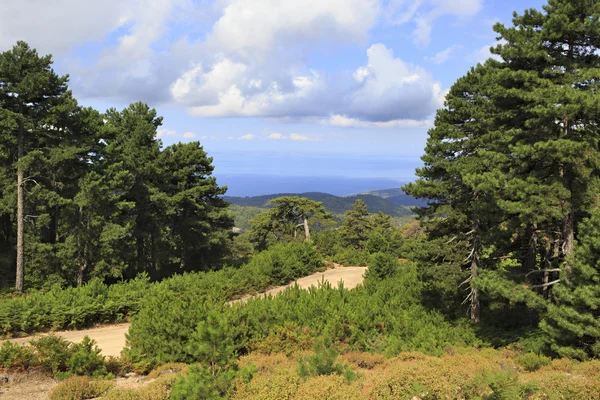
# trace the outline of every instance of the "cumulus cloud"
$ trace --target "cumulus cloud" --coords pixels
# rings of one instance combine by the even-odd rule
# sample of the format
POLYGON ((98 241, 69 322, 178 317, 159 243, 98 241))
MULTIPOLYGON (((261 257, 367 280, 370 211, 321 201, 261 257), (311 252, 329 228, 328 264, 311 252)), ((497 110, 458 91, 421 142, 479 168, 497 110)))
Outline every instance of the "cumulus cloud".
POLYGON ((196 137, 196 134, 193 132, 186 132, 183 134, 183 138, 188 139, 192 139, 196 137))
POLYGON ((380 43, 371 46, 367 51, 366 65, 360 67, 352 74, 339 81, 335 81, 314 71, 304 74, 294 75, 292 70, 285 80, 276 80, 263 75, 264 71, 254 71, 251 66, 236 64, 229 60, 221 59, 206 72, 203 67, 195 66, 186 72, 171 87, 172 94, 182 105, 186 105, 192 115, 208 117, 223 116, 256 116, 282 118, 287 117, 327 117, 333 114, 347 115, 353 118, 372 121, 386 121, 398 119, 424 119, 443 103, 443 95, 440 84, 422 67, 408 63, 393 54, 392 50, 380 43))
POLYGON ((304 135, 305 134, 292 133, 288 135, 287 136, 279 133, 272 133, 267 136, 267 139, 272 140, 280 140, 303 141, 319 141, 323 139, 317 137, 304 135))
POLYGON ((433 56, 432 57, 428 57, 427 60, 434 64, 442 64, 451 59, 456 51, 457 50, 461 49, 463 47, 460 45, 453 45, 437 53, 433 56))
POLYGON ((0 24, 0 50, 3 51, 13 46, 17 40, 25 40, 33 47, 37 48, 42 54, 51 53, 59 54, 69 50, 74 46, 80 45, 89 41, 98 41, 103 39, 107 33, 128 24, 135 13, 143 5, 141 1, 127 0, 86 1, 76 0, 47 0, 40 2, 29 0, 22 1, 1 1, 0 24), (51 26, 51 34, 48 33, 51 26))
POLYGON ((176 131, 163 128, 161 128, 157 130, 157 137, 168 136, 174 136, 176 135, 176 131))
MULTIPOLYGON (((68 69, 72 77, 71 83, 76 95, 85 98, 104 98, 124 102, 141 100, 152 103, 183 107, 192 115, 205 117, 252 116, 299 119, 332 120, 337 116, 376 125, 393 121, 426 119, 441 103, 444 91, 427 70, 404 60, 383 44, 374 44, 367 50, 364 62, 346 74, 331 75, 326 72, 313 70, 306 63, 314 50, 349 44, 363 46, 368 43, 369 32, 380 18, 383 7, 379 0, 218 0, 211 7, 191 0, 107 0, 103 3, 92 3, 73 0, 47 0, 55 6, 17 8, 20 2, 9 2, 8 11, 0 14, 0 45, 5 45, 24 33, 41 51, 64 50, 91 41, 107 40, 103 48, 79 61, 76 53, 71 54, 68 69), (46 33, 50 17, 55 18, 53 36, 46 33)), ((444 15, 467 17, 477 12, 481 0, 468 0, 449 6, 443 0, 390 0, 385 12, 393 16, 393 24, 414 23, 417 28, 413 33, 418 43, 426 43, 433 22, 444 15)))
POLYGON ((429 120, 410 120, 406 119, 400 120, 393 120, 381 122, 365 121, 341 115, 334 115, 328 119, 324 119, 319 122, 322 124, 341 127, 366 128, 429 128, 433 126, 433 121, 429 120))
POLYGON ((238 140, 252 140, 256 138, 257 137, 253 134, 246 134, 239 137, 238 140))
POLYGON ((457 1, 437 0, 391 0, 387 5, 385 11, 387 18, 392 24, 399 25, 411 22, 415 25, 412 34, 414 42, 419 45, 426 46, 430 43, 433 26, 438 19, 444 16, 452 16, 459 19, 465 19, 476 15, 482 8, 483 4, 483 0, 461 0, 457 1))
POLYGON ((497 46, 498 44, 507 43, 503 40, 495 42, 489 45, 484 46, 472 52, 470 56, 470 60, 476 63, 484 63, 487 59, 492 58, 499 61, 502 59, 497 55, 491 54, 490 48, 497 46))

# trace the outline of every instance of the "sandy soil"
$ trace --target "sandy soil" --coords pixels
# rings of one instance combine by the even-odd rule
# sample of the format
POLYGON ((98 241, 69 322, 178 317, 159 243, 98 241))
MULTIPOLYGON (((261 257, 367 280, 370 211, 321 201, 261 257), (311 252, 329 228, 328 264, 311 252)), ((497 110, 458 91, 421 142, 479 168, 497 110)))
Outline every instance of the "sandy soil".
POLYGON ((36 372, 32 373, 25 373, 5 376, 1 376, 0 383, 0 399, 5 400, 44 400, 48 399, 49 391, 59 383, 52 378, 36 372))
MULTIPOLYGON (((72 342, 80 342, 86 335, 95 340, 103 355, 108 356, 119 356, 121 351, 125 346, 125 335, 129 328, 129 324, 125 323, 121 324, 109 325, 84 330, 72 331, 59 331, 52 333, 72 342)), ((337 267, 299 279, 295 282, 304 290, 312 286, 317 286, 323 279, 329 282, 336 288, 339 282, 343 282, 345 288, 351 289, 355 287, 363 281, 363 275, 366 270, 366 267, 344 267, 336 265, 337 267)), ((277 287, 257 296, 273 295, 282 292, 285 288, 295 283, 285 286, 277 287)), ((25 344, 34 338, 40 336, 30 336, 25 338, 11 339, 11 341, 21 344, 25 344)), ((251 298, 256 296, 246 296, 234 302, 246 301, 251 298)))
POLYGON ((242 301, 246 301, 251 298, 262 297, 269 295, 275 295, 283 291, 288 287, 295 285, 297 283, 301 289, 306 289, 312 286, 318 286, 318 284, 324 280, 332 284, 332 286, 337 287, 340 282, 343 282, 344 287, 347 289, 352 289, 362 282, 364 273, 366 271, 366 267, 344 267, 336 264, 336 267, 328 270, 310 275, 299 279, 293 283, 271 289, 262 294, 254 296, 246 296, 232 302, 233 303, 242 301))

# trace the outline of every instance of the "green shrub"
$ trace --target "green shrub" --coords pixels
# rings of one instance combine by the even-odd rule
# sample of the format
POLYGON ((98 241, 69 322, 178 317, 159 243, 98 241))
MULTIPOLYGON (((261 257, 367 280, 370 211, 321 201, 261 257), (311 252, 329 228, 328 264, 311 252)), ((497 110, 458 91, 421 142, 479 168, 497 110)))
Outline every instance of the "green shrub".
POLYGON ((30 344, 36 355, 36 364, 41 367, 44 371, 51 373, 55 375, 61 372, 67 371, 69 367, 69 361, 73 353, 72 347, 70 347, 71 343, 59 336, 50 335, 31 341, 30 344))
POLYGON ((36 332, 51 329, 78 329, 91 326, 96 323, 104 323, 120 321, 139 310, 141 298, 147 293, 150 284, 148 275, 141 275, 135 279, 111 285, 107 285, 96 279, 79 288, 70 287, 66 288, 56 285, 46 292, 37 291, 32 293, 0 301, 0 327, 5 335, 11 335, 36 332))
POLYGON ((107 373, 105 364, 104 363, 104 358, 101 354, 101 350, 96 346, 96 342, 85 335, 82 341, 83 342, 72 344, 72 354, 68 361, 69 374, 77 375, 98 376, 104 375, 107 373))
POLYGON ((306 379, 312 376, 333 375, 342 375, 349 381, 353 380, 356 376, 356 375, 351 368, 344 365, 343 362, 335 362, 340 354, 332 347, 327 345, 322 341, 318 341, 314 347, 314 354, 307 358, 299 357, 297 371, 301 379, 306 379))
POLYGON ((4 369, 9 370, 24 371, 34 364, 36 359, 35 354, 32 348, 28 346, 23 346, 7 341, 0 348, 0 366, 4 369))
POLYGON ((543 355, 532 353, 528 353, 518 356, 516 362, 527 371, 530 372, 536 371, 544 366, 550 365, 551 359, 543 355))
POLYGON ((201 399, 212 400, 216 400, 227 399, 227 393, 234 379, 238 377, 246 381, 250 380, 252 375, 253 371, 248 369, 237 370, 233 369, 223 370, 217 374, 213 374, 209 368, 196 365, 190 367, 187 373, 180 377, 174 384, 170 395, 170 399, 175 400, 201 399))
POLYGON ((369 263, 370 254, 365 250, 359 250, 349 247, 343 249, 339 252, 333 256, 333 261, 340 264, 348 266, 367 266, 369 263))
POLYGON ((399 269, 400 265, 396 256, 390 254, 382 253, 374 253, 370 258, 369 267, 365 275, 365 279, 369 280, 374 279, 385 279, 390 277, 396 273, 399 269))
POLYGON ((467 398, 478 398, 481 393, 489 393, 482 397, 485 400, 510 400, 527 399, 539 390, 536 384, 531 382, 523 383, 519 382, 518 375, 510 371, 488 371, 477 377, 471 382, 467 384, 465 392, 467 398))
POLYGON ((75 400, 90 399, 102 396, 105 393, 115 384, 111 381, 107 380, 93 380, 87 377, 79 376, 73 376, 63 381, 52 390, 49 397, 50 400, 75 400))

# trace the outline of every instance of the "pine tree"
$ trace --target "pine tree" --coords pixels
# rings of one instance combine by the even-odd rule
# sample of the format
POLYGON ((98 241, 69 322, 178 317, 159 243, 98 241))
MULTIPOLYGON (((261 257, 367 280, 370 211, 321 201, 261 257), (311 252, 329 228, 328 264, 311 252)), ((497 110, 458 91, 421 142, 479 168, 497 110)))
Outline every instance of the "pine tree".
POLYGON ((367 206, 362 200, 356 199, 352 208, 345 213, 342 224, 339 229, 340 235, 345 245, 357 249, 363 249, 365 245, 372 228, 372 222, 370 218, 367 206))
POLYGON ((560 283, 553 292, 554 302, 548 306, 548 313, 540 325, 549 338, 552 350, 561 356, 581 359, 596 358, 600 356, 600 208, 596 207, 591 213, 590 218, 584 220, 579 226, 578 239, 572 255, 561 273, 560 283))
POLYGON ((446 108, 438 110, 435 120, 435 126, 430 130, 423 160, 426 166, 416 171, 419 178, 416 182, 405 186, 404 190, 412 196, 429 200, 428 206, 418 210, 420 217, 426 224, 431 233, 431 237, 445 237, 448 242, 463 248, 464 268, 470 272, 463 284, 469 283, 469 293, 465 301, 470 303, 470 317, 473 322, 479 322, 480 316, 479 292, 474 283, 480 273, 483 236, 491 234, 497 227, 497 213, 494 198, 495 189, 502 177, 496 167, 496 160, 489 155, 497 143, 488 135, 494 119, 490 117, 491 106, 488 81, 493 67, 479 65, 457 81, 451 88, 446 98, 446 108))
POLYGON ((208 157, 198 141, 184 144, 180 143, 165 148, 161 153, 158 160, 159 169, 163 177, 159 186, 160 193, 157 197, 162 196, 170 235, 175 242, 176 254, 169 254, 169 257, 179 259, 178 268, 182 270, 215 268, 231 246, 233 237, 233 221, 228 212, 228 205, 221 196, 225 194, 227 187, 219 187, 213 173, 212 158, 208 157))
POLYGON ((304 198, 293 196, 282 196, 269 201, 275 207, 257 215, 250 221, 253 227, 250 233, 251 240, 257 244, 257 248, 263 249, 271 243, 270 237, 279 242, 293 240, 298 237, 298 228, 303 228, 304 240, 310 242, 310 225, 316 221, 322 222, 332 219, 331 214, 325 210, 321 203, 304 198))
POLYGON ((52 60, 51 55, 41 57, 24 42, 18 42, 12 49, 0 54, 0 109, 2 109, 2 118, 11 122, 3 122, 4 128, 8 126, 10 130, 4 131, 2 136, 3 148, 8 150, 16 158, 16 168, 13 172, 16 179, 16 289, 22 292, 24 288, 25 248, 26 186, 37 186, 35 166, 43 165, 40 161, 50 161, 47 153, 61 144, 61 137, 64 132, 60 127, 61 117, 72 113, 75 104, 67 88, 68 76, 59 77, 51 68, 52 60))

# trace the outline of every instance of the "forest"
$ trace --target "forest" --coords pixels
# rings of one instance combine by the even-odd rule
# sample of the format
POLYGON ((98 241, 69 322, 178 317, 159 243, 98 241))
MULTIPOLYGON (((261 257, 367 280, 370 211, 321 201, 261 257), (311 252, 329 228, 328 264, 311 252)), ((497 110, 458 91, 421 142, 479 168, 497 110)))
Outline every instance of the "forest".
POLYGON ((413 209, 419 218, 399 227, 383 212, 374 213, 359 197, 338 220, 320 201, 289 195, 266 199, 251 211, 244 233, 233 233, 233 215, 213 174, 212 160, 198 142, 163 147, 156 133, 162 120, 150 106, 138 102, 121 111, 110 109, 104 113, 78 106, 67 86, 68 77, 54 74, 51 56, 40 56, 23 41, 0 55, 0 262, 4 292, 0 301, 0 322, 5 338, 128 320, 127 344, 120 357, 104 358, 92 339, 73 344, 51 334, 23 346, 6 341, 0 349, 0 367, 5 371, 39 370, 60 381, 50 394, 50 399, 276 399, 359 399, 597 399, 600 392, 600 100, 600 2, 591 0, 551 0, 541 9, 514 13, 513 26, 494 25, 499 43, 491 49, 494 56, 472 68, 451 87, 430 131, 416 180, 402 189, 423 204, 413 209), (292 286, 279 295, 230 302, 329 268, 333 262, 347 266, 367 266, 363 283, 353 290, 326 284, 306 290, 292 286), (114 377, 132 373, 146 377, 150 383, 141 389, 117 388, 114 377))

